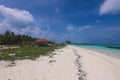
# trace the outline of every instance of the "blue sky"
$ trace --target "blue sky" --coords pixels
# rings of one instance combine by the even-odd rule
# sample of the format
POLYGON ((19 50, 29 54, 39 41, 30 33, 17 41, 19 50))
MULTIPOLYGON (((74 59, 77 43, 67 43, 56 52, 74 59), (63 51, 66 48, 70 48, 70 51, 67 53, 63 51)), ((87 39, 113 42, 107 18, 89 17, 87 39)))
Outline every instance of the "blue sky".
POLYGON ((0 32, 1 34, 5 32, 6 30, 13 31, 17 34, 27 34, 36 37, 40 38, 44 38, 57 41, 57 42, 61 42, 66 40, 68 39, 76 43, 107 43, 120 44, 120 4, 120 0, 72 0, 23 0, 0 0, 0 32))

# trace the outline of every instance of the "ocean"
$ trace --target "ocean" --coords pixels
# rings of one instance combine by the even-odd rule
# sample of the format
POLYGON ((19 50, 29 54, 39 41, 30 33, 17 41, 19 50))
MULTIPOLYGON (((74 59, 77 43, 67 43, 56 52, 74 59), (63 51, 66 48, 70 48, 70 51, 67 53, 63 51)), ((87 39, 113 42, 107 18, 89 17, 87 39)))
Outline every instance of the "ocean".
POLYGON ((91 44, 93 45, 86 44, 82 45, 84 44, 73 44, 79 47, 81 47, 92 50, 103 53, 103 54, 113 57, 120 59, 120 45, 118 44, 91 44))

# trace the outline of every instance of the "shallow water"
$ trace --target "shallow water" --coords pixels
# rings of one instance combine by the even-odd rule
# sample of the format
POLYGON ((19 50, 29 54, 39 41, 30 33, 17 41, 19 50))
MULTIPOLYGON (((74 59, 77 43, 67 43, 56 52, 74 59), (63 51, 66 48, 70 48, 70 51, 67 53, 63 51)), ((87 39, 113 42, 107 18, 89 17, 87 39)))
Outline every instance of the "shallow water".
POLYGON ((113 57, 120 59, 120 45, 77 45, 75 46, 81 47, 92 50, 103 53, 103 54, 113 57))

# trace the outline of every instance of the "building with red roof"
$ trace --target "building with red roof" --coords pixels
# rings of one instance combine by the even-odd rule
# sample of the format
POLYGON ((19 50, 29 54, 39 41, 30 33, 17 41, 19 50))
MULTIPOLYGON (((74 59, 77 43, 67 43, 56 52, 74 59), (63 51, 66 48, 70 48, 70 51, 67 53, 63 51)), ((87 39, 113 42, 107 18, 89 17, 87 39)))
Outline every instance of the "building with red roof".
POLYGON ((51 41, 44 39, 39 39, 34 42, 41 43, 47 43, 51 41))
POLYGON ((52 46, 53 44, 53 42, 45 39, 38 39, 34 42, 39 46, 52 46))

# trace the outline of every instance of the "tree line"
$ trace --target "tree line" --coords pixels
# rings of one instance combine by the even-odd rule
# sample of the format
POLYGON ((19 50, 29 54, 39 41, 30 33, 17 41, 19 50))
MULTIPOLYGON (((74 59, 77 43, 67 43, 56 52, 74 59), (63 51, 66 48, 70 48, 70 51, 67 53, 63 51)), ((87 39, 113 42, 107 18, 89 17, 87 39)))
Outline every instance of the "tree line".
POLYGON ((13 32, 7 31, 3 34, 0 34, 0 45, 14 45, 24 43, 31 42, 36 40, 36 38, 34 38, 28 35, 22 34, 24 35, 19 34, 17 35, 13 32))

